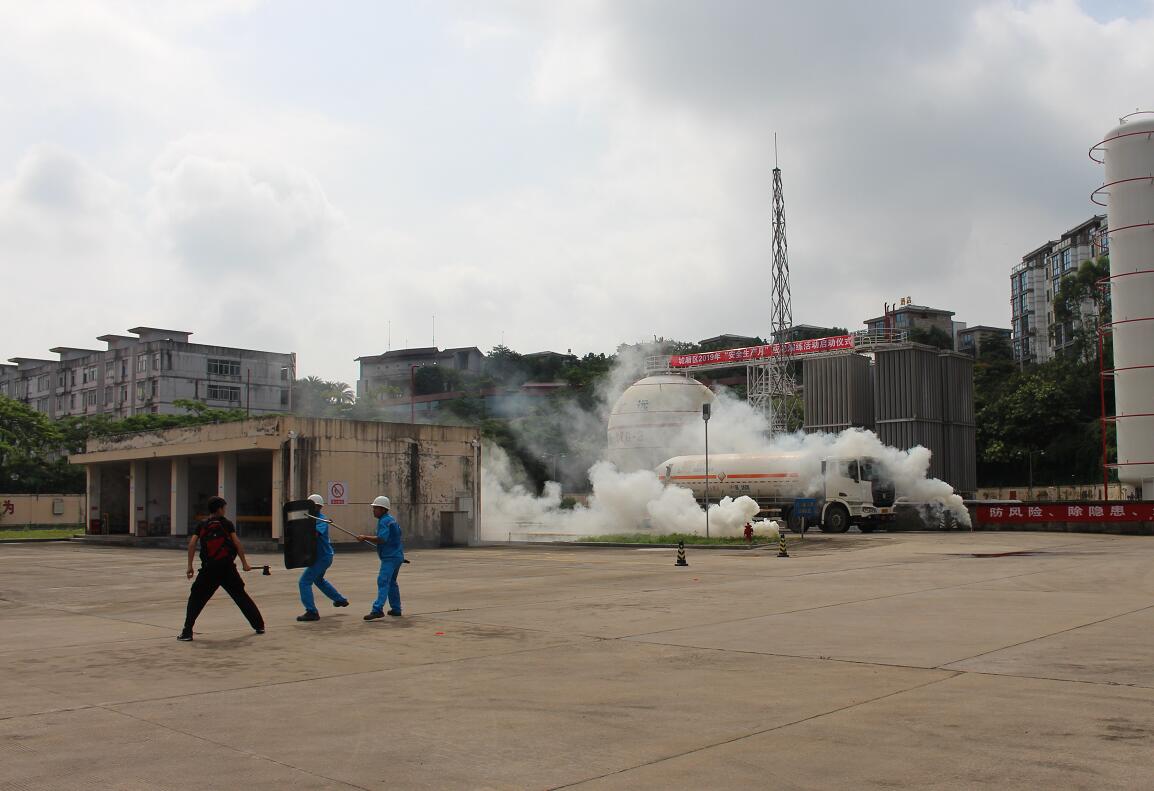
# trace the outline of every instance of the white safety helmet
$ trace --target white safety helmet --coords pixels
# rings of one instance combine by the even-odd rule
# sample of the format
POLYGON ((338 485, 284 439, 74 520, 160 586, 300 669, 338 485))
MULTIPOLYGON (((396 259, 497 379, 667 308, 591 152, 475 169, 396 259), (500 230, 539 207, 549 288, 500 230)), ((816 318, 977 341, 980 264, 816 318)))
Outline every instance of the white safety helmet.
POLYGON ((321 495, 317 494, 310 494, 307 499, 312 502, 318 506, 324 506, 325 504, 324 499, 321 495))
POLYGON ((387 510, 391 508, 390 499, 386 496, 381 495, 376 497, 372 502, 372 507, 380 507, 387 510))

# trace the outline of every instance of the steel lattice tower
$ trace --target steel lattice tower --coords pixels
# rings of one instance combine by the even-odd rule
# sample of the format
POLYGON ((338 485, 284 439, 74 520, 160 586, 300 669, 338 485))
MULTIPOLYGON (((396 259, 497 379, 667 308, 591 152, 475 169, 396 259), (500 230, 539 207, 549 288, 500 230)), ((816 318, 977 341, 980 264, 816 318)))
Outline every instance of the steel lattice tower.
POLYGON ((781 353, 773 356, 765 364, 747 367, 748 398, 751 404, 766 414, 771 435, 790 432, 797 429, 800 424, 795 396, 797 389, 793 373, 793 362, 786 343, 790 338, 790 331, 793 326, 783 188, 780 168, 775 164, 773 171, 773 196, 772 245, 773 251, 771 341, 780 343, 781 353))

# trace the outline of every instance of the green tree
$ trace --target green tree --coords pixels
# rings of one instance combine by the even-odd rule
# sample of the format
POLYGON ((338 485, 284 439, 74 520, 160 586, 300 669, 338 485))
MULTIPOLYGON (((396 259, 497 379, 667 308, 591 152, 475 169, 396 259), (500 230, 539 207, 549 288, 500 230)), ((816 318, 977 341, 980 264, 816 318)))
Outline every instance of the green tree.
POLYGON ((939 327, 933 326, 928 328, 914 327, 909 330, 908 339, 912 342, 923 344, 946 350, 953 349, 954 345, 952 337, 945 331, 939 327))
POLYGON ((38 493, 43 492, 66 493, 83 491, 83 472, 68 465, 65 438, 58 426, 45 416, 17 400, 0 395, 0 490, 11 493, 38 493))
POLYGON ((1062 278, 1053 299, 1053 309, 1055 324, 1051 329, 1052 334, 1060 325, 1072 333, 1073 340, 1069 354, 1081 360, 1097 359, 1098 329, 1101 323, 1110 321, 1110 305, 1107 290, 1100 287, 1100 283, 1109 276, 1110 268, 1108 255, 1094 260, 1084 261, 1075 272, 1062 278))

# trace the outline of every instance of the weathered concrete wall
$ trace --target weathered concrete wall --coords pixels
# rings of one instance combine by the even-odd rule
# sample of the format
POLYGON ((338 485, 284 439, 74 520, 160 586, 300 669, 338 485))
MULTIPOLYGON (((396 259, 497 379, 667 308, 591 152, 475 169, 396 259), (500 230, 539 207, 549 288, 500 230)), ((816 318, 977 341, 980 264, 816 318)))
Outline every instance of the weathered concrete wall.
POLYGON ((20 528, 38 525, 45 525, 82 528, 84 524, 85 502, 84 495, 43 494, 39 495, 15 494, 10 495, 0 494, 0 528, 20 528))
MULTIPOLYGON (((319 492, 330 504, 333 499, 331 487, 336 482, 344 485, 346 504, 326 505, 326 514, 341 526, 356 532, 373 532, 375 525, 369 505, 378 494, 390 497, 393 514, 400 523, 408 546, 441 546, 443 523, 466 519, 472 527, 478 436, 475 428, 415 424, 303 419, 291 418, 291 425, 298 435, 298 498, 319 492), (452 516, 464 512, 467 517, 452 516)), ((353 540, 334 530, 334 541, 353 540)))
MULTIPOLYGON (((104 465, 156 459, 241 453, 253 449, 270 450, 273 538, 281 538, 280 508, 283 503, 319 492, 330 504, 333 499, 332 484, 341 483, 344 501, 325 506, 327 515, 343 527, 358 533, 372 532, 374 526, 369 505, 377 495, 388 495, 409 546, 439 546, 452 541, 462 543, 474 534, 475 499, 478 495, 479 430, 468 427, 301 418, 290 416, 268 416, 241 422, 153 431, 91 440, 84 454, 71 456, 72 463, 104 465)), ((354 540, 338 531, 332 531, 334 541, 354 540)))

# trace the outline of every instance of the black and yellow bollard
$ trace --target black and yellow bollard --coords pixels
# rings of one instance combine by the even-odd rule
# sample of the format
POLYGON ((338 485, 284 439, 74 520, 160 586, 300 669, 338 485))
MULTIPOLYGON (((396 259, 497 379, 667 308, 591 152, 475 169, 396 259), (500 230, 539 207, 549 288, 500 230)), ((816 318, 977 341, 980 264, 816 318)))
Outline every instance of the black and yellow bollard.
POLYGON ((784 530, 779 530, 779 552, 777 556, 779 558, 783 557, 787 558, 790 557, 787 551, 786 539, 784 530))
POLYGON ((687 566, 689 565, 687 561, 683 541, 679 541, 678 544, 677 556, 675 566, 687 566))

